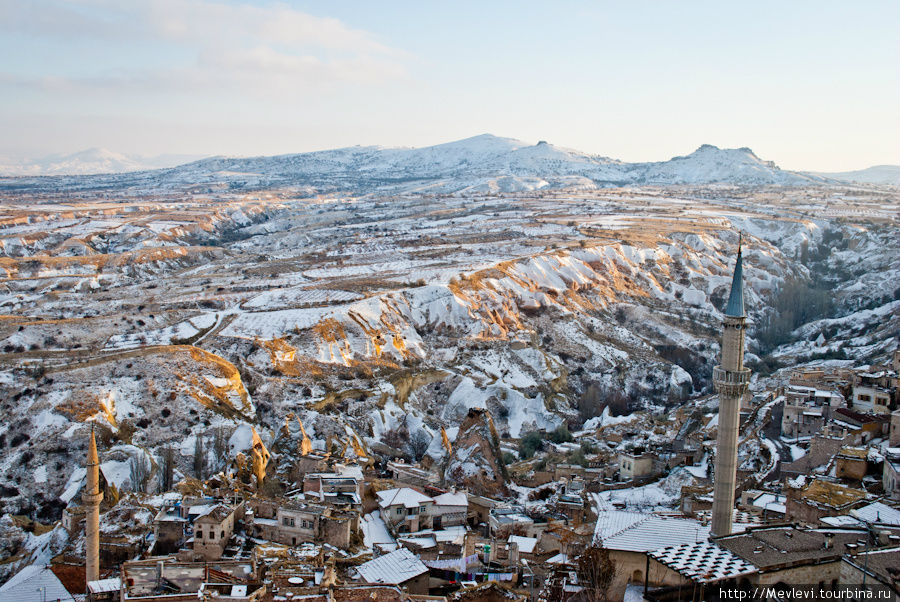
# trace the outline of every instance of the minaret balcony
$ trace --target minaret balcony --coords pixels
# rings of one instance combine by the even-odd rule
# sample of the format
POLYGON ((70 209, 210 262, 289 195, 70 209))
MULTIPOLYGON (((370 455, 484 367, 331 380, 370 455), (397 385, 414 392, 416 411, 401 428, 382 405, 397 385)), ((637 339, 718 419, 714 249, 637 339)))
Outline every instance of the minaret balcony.
POLYGON ((713 381, 718 392, 723 395, 736 396, 742 395, 747 389, 750 381, 751 371, 745 368, 740 370, 727 370, 719 366, 715 366, 713 370, 713 381))
POLYGON ((87 505, 99 504, 103 499, 103 492, 91 493, 86 492, 82 494, 82 502, 87 505))

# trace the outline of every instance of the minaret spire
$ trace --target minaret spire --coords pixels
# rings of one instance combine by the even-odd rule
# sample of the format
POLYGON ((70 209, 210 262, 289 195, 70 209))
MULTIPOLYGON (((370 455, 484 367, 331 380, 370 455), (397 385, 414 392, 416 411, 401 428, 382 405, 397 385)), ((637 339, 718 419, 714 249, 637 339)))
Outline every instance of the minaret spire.
POLYGON ((100 504, 103 498, 103 494, 100 488, 99 475, 99 460, 93 423, 92 422, 86 468, 86 485, 82 497, 82 502, 86 508, 85 534, 86 582, 99 580, 99 512, 100 504))
POLYGON ((711 534, 715 536, 727 535, 731 533, 736 484, 736 471, 739 428, 739 412, 740 402, 748 387, 750 371, 743 366, 746 314, 744 306, 742 262, 742 236, 739 236, 738 250, 729 298, 724 312, 721 351, 721 363, 713 369, 713 379, 719 395, 719 412, 712 514, 711 534))

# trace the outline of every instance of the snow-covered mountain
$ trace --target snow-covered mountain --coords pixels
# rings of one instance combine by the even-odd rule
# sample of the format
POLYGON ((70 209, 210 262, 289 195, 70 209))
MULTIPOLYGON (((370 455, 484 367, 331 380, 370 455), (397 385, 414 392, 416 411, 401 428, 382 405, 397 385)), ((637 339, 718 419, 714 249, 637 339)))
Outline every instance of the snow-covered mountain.
POLYGON ((900 166, 894 165, 879 165, 860 170, 843 172, 825 173, 817 173, 817 175, 840 180, 862 183, 880 185, 887 185, 900 186, 900 166))
POLYGON ((55 154, 33 159, 0 159, 0 174, 10 176, 51 176, 123 173, 172 167, 195 159, 198 157, 186 155, 161 155, 153 157, 147 157, 117 153, 104 148, 92 148, 70 154, 55 154))
POLYGON ((113 186, 144 190, 203 188, 255 189, 280 186, 300 186, 319 192, 342 190, 356 193, 419 192, 442 193, 473 192, 514 192, 553 188, 591 188, 627 185, 724 183, 747 186, 798 185, 830 182, 826 177, 782 170, 773 163, 761 160, 749 149, 723 149, 706 144, 689 155, 662 162, 629 163, 556 146, 543 141, 533 145, 518 140, 485 134, 458 141, 421 148, 354 147, 289 155, 244 158, 218 157, 200 160, 173 168, 125 174, 65 177, 49 179, 9 179, 0 182, 0 187, 12 189, 62 188, 86 190, 113 186))
POLYGON ((637 182, 648 184, 690 184, 723 183, 755 185, 798 185, 824 182, 824 177, 782 170, 772 162, 761 160, 750 148, 722 149, 709 144, 705 144, 689 155, 677 157, 664 162, 642 164, 637 182))

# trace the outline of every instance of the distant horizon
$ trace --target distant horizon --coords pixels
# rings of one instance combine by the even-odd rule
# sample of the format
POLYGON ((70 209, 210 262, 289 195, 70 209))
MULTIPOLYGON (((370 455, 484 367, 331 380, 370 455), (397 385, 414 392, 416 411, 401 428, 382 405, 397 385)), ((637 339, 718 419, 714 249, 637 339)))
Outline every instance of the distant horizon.
MULTIPOLYGON (((337 150, 348 148, 379 148, 387 150, 417 149, 433 147, 484 137, 490 137, 520 142, 527 146, 535 146, 543 141, 555 147, 579 152, 598 157, 602 157, 625 163, 649 163, 665 161, 690 155, 706 145, 722 150, 736 150, 747 149, 761 160, 774 163, 778 168, 786 171, 827 174, 856 172, 876 168, 900 167, 900 165, 885 163, 869 165, 862 167, 830 170, 818 169, 792 169, 784 166, 778 161, 760 154, 753 147, 745 146, 727 147, 711 143, 703 143, 688 151, 673 155, 665 159, 652 159, 633 161, 628 161, 607 153, 593 152, 558 144, 551 140, 541 139, 533 142, 516 137, 499 135, 488 132, 482 133, 451 140, 417 146, 406 145, 358 144, 345 145, 297 152, 252 154, 212 153, 212 154, 168 152, 154 154, 126 153, 100 146, 93 146, 70 152, 58 152, 20 157, 0 156, 0 176, 4 175, 3 167, 24 167, 53 158, 67 159, 95 151, 111 153, 130 160, 159 161, 169 159, 171 163, 161 164, 157 167, 148 166, 144 169, 163 169, 216 157, 242 159, 260 157, 286 156, 337 150), (4 159, 9 165, 3 165, 4 159)), ((6 173, 6 177, 11 177, 46 174, 24 174, 6 173)), ((80 175, 74 172, 70 174, 60 173, 50 175, 80 175)), ((135 169, 127 171, 138 171, 142 169, 135 169)))

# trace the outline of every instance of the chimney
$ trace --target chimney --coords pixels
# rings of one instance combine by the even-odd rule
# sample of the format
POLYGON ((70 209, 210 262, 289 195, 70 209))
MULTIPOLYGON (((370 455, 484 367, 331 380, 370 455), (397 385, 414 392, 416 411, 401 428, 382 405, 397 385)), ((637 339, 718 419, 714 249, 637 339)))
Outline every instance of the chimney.
POLYGON ((847 543, 846 546, 847 551, 850 556, 854 557, 857 555, 858 551, 858 544, 851 543, 847 543))

